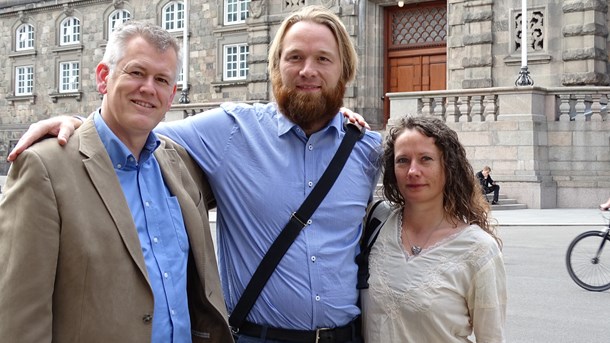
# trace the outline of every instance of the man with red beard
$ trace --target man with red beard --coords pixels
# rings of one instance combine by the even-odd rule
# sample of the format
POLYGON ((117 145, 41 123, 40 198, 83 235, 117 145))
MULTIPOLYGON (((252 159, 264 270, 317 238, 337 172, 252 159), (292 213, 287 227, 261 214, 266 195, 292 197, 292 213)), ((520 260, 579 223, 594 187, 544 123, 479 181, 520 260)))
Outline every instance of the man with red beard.
MULTIPOLYGON (((186 148, 206 174, 217 201, 217 240, 220 272, 227 308, 232 312, 261 260, 290 217, 312 190, 329 164, 345 133, 341 109, 346 85, 354 79, 357 66, 357 54, 346 30, 338 17, 324 7, 312 6, 291 14, 281 25, 269 51, 269 69, 276 103, 262 104, 225 103, 219 107, 180 121, 163 123, 154 131, 168 136, 186 148)), ((367 131, 354 148, 335 184, 282 259, 264 288, 236 336, 238 342, 360 342, 357 279, 357 266, 354 262, 362 229, 361 223, 377 182, 379 171, 377 162, 380 152, 381 138, 378 133, 367 131)))

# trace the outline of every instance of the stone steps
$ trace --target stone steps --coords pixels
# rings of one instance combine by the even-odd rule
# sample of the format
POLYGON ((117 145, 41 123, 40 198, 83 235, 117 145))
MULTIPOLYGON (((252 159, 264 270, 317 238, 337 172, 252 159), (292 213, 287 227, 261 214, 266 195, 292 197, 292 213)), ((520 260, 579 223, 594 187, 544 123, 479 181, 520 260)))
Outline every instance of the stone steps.
MULTIPOLYGON (((526 209, 528 205, 518 203, 516 199, 508 198, 505 194, 499 193, 498 203, 495 205, 491 205, 492 211, 497 210, 507 210, 526 209)), ((485 195, 490 203, 493 198, 493 193, 485 195)))

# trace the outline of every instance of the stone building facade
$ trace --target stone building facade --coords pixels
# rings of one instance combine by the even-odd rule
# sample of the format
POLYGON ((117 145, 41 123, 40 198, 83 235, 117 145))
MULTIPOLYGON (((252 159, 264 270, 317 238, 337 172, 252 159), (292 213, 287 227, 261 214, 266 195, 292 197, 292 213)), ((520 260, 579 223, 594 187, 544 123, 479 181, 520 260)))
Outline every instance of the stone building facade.
POLYGON ((595 207, 610 196, 610 122, 607 109, 610 92, 608 72, 608 1, 581 1, 527 0, 527 27, 523 30, 521 1, 473 1, 449 0, 447 4, 447 89, 415 92, 395 92, 387 95, 391 103, 389 124, 406 113, 436 116, 443 119, 456 130, 467 149, 469 158, 475 169, 489 164, 494 172, 494 179, 500 182, 503 192, 532 208, 576 208, 595 207), (526 85, 518 83, 522 74, 534 84, 526 85), (519 74, 525 60, 528 73, 519 74), (528 47, 524 57, 522 45, 528 47))
POLYGON ((329 8, 341 17, 357 47, 360 60, 358 77, 347 89, 345 105, 364 115, 374 129, 383 130, 404 114, 434 115, 443 119, 458 131, 475 169, 490 164, 495 178, 503 183, 502 191, 533 208, 566 207, 590 207, 610 196, 610 124, 606 109, 610 92, 608 73, 608 0, 527 0, 525 31, 520 23, 524 13, 521 0, 215 0, 3 0, 0 4, 0 173, 5 174, 9 165, 2 162, 10 148, 31 122, 57 114, 88 114, 101 103, 95 85, 95 66, 103 54, 108 35, 114 23, 128 17, 152 22, 167 27, 188 49, 186 67, 179 90, 188 89, 176 98, 168 119, 194 115, 223 101, 264 102, 273 100, 267 69, 268 47, 280 22, 288 13, 305 5, 320 4, 329 8), (523 45, 527 47, 527 68, 534 86, 515 86, 523 61, 523 45))

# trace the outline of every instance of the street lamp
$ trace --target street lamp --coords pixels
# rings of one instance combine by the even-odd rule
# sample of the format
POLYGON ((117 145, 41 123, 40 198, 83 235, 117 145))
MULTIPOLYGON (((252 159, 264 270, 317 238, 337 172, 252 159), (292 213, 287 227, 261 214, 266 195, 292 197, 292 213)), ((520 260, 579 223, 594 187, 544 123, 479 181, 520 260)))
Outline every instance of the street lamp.
POLYGON ((528 37, 528 32, 527 28, 528 24, 527 17, 527 0, 522 0, 521 27, 521 69, 518 77, 514 84, 517 86, 532 86, 534 83, 529 74, 527 63, 528 37))

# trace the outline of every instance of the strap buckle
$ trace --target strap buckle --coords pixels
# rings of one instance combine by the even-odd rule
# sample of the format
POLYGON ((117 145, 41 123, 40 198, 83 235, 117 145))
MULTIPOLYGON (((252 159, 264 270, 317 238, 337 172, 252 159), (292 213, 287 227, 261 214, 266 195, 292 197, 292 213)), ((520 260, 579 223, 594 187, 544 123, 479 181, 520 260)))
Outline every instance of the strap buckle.
POLYGON ((291 216, 291 220, 293 219, 297 221, 303 228, 310 224, 311 224, 311 220, 306 221, 308 222, 303 222, 296 214, 296 212, 292 212, 291 216))
POLYGON ((319 328, 315 330, 316 336, 315 343, 319 343, 320 339, 320 332, 323 331, 327 331, 334 330, 331 328, 319 328))

